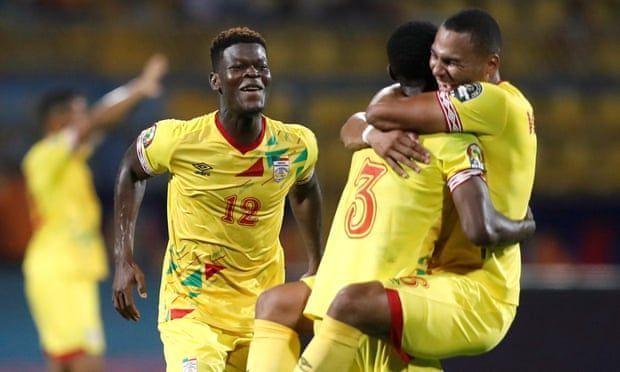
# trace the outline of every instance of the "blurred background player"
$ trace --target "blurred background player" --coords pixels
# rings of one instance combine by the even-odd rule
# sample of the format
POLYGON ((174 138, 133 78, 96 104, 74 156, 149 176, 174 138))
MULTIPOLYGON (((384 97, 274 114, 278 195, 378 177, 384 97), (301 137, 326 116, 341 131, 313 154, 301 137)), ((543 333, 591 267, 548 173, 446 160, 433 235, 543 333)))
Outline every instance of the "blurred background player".
POLYGON ((107 274, 107 260, 100 229, 100 207, 93 183, 87 160, 105 131, 121 122, 133 107, 144 99, 158 96, 161 91, 161 80, 167 71, 167 59, 161 55, 155 55, 148 60, 140 76, 105 95, 89 109, 85 97, 71 90, 55 90, 44 96, 37 111, 45 136, 29 150, 23 161, 23 169, 29 193, 33 230, 23 264, 26 294, 50 371, 102 371, 105 342, 100 316, 98 284, 107 274))
POLYGON ((217 35, 211 45, 212 72, 210 76, 211 89, 219 93, 219 110, 188 120, 163 120, 145 130, 128 150, 121 164, 117 183, 115 213, 115 271, 113 289, 114 306, 124 318, 137 321, 140 317, 132 295, 134 285, 142 297, 146 296, 143 273, 133 260, 133 234, 146 179, 157 174, 170 173, 168 184, 168 223, 169 241, 164 260, 160 293, 159 328, 168 371, 218 370, 245 371, 248 348, 252 333, 255 301, 261 291, 284 282, 284 259, 279 237, 287 195, 301 231, 308 255, 307 276, 316 273, 322 247, 321 226, 321 197, 319 185, 314 171, 318 150, 314 134, 302 125, 286 124, 262 115, 271 79, 265 42, 260 34, 247 28, 231 28, 217 35))

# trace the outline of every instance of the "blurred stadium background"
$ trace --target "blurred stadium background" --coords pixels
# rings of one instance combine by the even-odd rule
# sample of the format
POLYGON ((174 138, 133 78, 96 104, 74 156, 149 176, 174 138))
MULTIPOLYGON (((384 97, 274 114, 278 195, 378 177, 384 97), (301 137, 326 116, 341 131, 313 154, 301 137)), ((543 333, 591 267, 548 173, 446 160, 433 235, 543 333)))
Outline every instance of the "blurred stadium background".
MULTIPOLYGON (((122 154, 141 129, 162 118, 188 119, 216 108, 217 98, 208 85, 208 46, 217 32, 232 25, 247 25, 261 32, 266 40, 274 80, 266 114, 281 120, 304 123, 317 134, 320 150, 318 171, 325 199, 325 226, 326 232, 349 167, 349 155, 338 140, 339 127, 352 112, 363 110, 373 93, 387 83, 384 42, 396 25, 414 18, 431 20, 438 24, 448 15, 470 5, 487 9, 497 18, 504 33, 502 76, 522 88, 534 104, 539 145, 538 167, 532 207, 539 227, 536 236, 523 247, 524 263, 522 306, 508 338, 490 354, 474 358, 458 358, 444 363, 448 370, 470 371, 513 370, 618 370, 620 325, 615 316, 620 305, 620 174, 620 31, 620 0, 391 0, 254 0, 0 0, 0 258, 0 296, 4 313, 0 325, 0 371, 41 370, 44 366, 33 325, 25 304, 20 268, 23 251, 30 232, 19 165, 26 150, 40 135, 34 111, 38 97, 52 87, 74 86, 92 100, 137 74, 145 60, 156 51, 168 55, 172 69, 165 81, 166 91, 161 98, 142 104, 122 127, 109 135, 91 161, 98 192, 104 208, 104 233, 110 244, 114 176, 122 154)), ((163 371, 160 341, 156 329, 156 306, 160 264, 166 237, 165 210, 165 176, 150 181, 138 224, 137 255, 149 279, 150 298, 139 303, 144 318, 138 324, 128 323, 115 314, 110 301, 110 279, 103 283, 101 292, 110 371, 163 371)), ((289 216, 281 235, 288 252, 289 278, 295 279, 303 269, 295 224, 289 216)))

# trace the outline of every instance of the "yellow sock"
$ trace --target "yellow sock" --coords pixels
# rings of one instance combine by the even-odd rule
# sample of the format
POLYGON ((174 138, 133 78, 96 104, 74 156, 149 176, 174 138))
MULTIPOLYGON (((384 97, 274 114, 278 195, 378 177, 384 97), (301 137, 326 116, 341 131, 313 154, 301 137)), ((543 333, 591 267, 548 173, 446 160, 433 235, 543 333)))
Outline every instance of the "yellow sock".
POLYGON ((247 364, 247 372, 292 372, 300 353, 300 343, 298 334, 293 330, 285 326, 268 320, 256 319, 254 325, 254 335, 250 347, 247 364))
POLYGON ((337 371, 348 371, 354 360, 362 336, 362 332, 355 328, 326 315, 321 324, 317 333, 304 351, 295 368, 294 372, 305 372, 324 371, 328 372, 337 371))

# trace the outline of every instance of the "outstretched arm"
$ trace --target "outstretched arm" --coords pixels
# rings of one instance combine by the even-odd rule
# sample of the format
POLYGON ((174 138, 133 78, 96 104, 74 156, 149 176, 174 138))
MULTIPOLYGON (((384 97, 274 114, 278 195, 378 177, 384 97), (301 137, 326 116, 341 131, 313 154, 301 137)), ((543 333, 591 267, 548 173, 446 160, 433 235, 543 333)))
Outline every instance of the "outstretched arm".
POLYGON ((104 96, 94 104, 87 117, 81 124, 77 126, 77 135, 80 143, 87 141, 93 135, 97 132, 108 128, 117 124, 126 117, 129 112, 139 103, 145 99, 157 97, 162 91, 161 82, 163 76, 167 73, 168 67, 167 59, 164 55, 156 54, 151 57, 145 65, 140 75, 122 86, 115 89, 104 96))
POLYGON ((535 233, 536 225, 530 209, 523 220, 511 220, 496 210, 491 200, 487 185, 481 177, 473 176, 456 187, 452 192, 452 197, 455 204, 464 233, 475 244, 481 246, 504 246, 516 243, 531 237, 535 233))
POLYGON ((145 299, 147 295, 143 273, 134 261, 133 251, 135 227, 139 210, 146 187, 146 179, 150 176, 143 171, 138 158, 135 141, 126 152, 121 164, 117 178, 115 191, 114 222, 115 229, 114 236, 114 257, 115 265, 113 285, 113 303, 116 310, 126 319, 136 321, 140 319, 140 314, 135 305, 132 290, 136 284, 139 296, 145 299))
POLYGON ((290 205, 299 227, 304 241, 308 260, 308 268, 304 276, 314 275, 318 268, 322 254, 323 249, 322 226, 322 199, 320 187, 316 174, 314 174, 308 182, 296 185, 292 188, 289 194, 289 199, 290 205))

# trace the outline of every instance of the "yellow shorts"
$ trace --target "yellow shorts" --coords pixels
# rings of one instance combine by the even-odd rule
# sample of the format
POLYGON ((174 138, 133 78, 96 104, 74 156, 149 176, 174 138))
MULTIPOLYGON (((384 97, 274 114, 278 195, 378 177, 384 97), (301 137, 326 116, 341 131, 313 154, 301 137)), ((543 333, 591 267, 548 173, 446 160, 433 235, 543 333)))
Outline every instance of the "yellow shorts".
POLYGON ((392 312, 392 341, 397 348, 402 347, 402 351, 417 358, 436 359, 443 359, 448 357, 480 354, 490 350, 498 344, 506 334, 516 314, 516 306, 498 301, 491 297, 483 284, 467 276, 449 273, 439 273, 427 276, 414 276, 395 279, 384 282, 392 312))
POLYGON ((43 277, 25 277, 25 290, 31 313, 38 331, 41 345, 48 357, 59 360, 69 360, 73 357, 84 353, 92 355, 99 355, 103 354, 105 347, 99 304, 98 282, 90 279, 86 280, 74 278, 47 276, 43 277))
POLYGON ((180 318, 160 323, 158 327, 164 348, 164 354, 167 366, 167 371, 173 372, 234 371, 245 372, 250 341, 252 337, 252 333, 239 334, 226 331, 209 325, 199 320, 188 318, 180 318))

